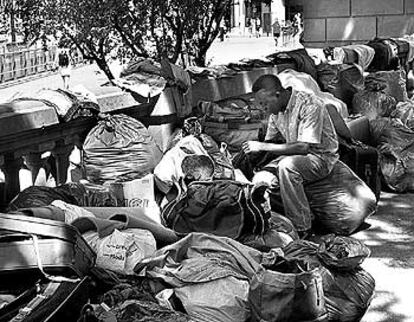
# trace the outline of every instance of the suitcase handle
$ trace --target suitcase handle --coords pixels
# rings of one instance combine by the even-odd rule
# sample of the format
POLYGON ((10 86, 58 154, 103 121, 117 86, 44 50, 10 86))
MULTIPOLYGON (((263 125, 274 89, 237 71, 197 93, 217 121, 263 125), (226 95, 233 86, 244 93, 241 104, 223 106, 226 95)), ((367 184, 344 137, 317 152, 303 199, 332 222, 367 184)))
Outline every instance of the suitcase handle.
POLYGON ((49 280, 55 282, 64 282, 77 283, 82 279, 78 278, 74 279, 61 276, 57 276, 51 275, 45 272, 42 265, 41 260, 38 242, 38 236, 31 234, 30 233, 31 239, 32 237, 34 249, 36 256, 38 267, 42 274, 49 280))

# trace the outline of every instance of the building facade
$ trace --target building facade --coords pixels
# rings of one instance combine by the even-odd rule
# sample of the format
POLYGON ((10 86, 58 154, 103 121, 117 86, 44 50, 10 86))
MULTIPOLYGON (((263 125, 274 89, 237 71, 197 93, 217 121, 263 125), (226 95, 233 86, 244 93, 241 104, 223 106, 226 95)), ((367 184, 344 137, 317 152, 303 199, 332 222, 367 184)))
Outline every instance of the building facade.
POLYGON ((294 7, 298 10, 303 10, 304 26, 304 42, 305 46, 321 47, 328 45, 340 45, 352 43, 364 43, 376 37, 384 38, 387 37, 400 37, 406 34, 414 34, 414 0, 287 0, 287 7, 294 7))

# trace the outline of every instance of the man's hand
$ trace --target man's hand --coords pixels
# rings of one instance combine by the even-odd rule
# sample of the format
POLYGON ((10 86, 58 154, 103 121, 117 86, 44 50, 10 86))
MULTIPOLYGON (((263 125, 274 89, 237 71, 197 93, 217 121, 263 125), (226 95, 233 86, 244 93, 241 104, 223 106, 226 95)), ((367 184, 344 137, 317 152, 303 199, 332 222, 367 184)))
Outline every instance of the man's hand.
POLYGON ((262 142, 254 141, 247 141, 242 144, 242 148, 245 154, 251 153, 263 151, 263 144, 262 142))

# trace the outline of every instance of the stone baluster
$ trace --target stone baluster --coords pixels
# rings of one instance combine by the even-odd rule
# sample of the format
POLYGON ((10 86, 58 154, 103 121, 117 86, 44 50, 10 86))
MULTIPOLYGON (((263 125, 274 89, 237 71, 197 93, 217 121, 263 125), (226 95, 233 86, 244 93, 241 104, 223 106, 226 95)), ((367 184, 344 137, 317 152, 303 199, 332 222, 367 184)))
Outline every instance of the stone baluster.
POLYGON ((8 202, 15 196, 20 192, 20 187, 19 172, 22 165, 22 161, 21 157, 17 157, 13 154, 7 154, 3 156, 3 162, 0 166, 2 171, 4 172, 5 178, 5 201, 8 202))
POLYGON ((66 183, 67 179, 67 173, 69 166, 70 162, 69 161, 69 157, 73 149, 74 145, 73 143, 67 143, 63 140, 58 140, 55 147, 52 151, 52 154, 55 159, 57 172, 56 175, 56 181, 57 185, 66 183))

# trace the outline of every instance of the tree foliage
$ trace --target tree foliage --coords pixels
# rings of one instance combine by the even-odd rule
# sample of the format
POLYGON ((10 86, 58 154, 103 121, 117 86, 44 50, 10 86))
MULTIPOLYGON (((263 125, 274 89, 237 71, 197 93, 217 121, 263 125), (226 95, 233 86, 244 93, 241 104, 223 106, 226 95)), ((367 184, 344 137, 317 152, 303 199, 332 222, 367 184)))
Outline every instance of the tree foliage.
POLYGON ((16 0, 18 4, 25 22, 24 29, 26 40, 33 40, 45 35, 58 35, 64 40, 77 46, 85 58, 94 60, 110 79, 113 77, 106 62, 106 56, 115 50, 121 48, 129 52, 132 57, 147 57, 159 60, 163 58, 175 63, 183 52, 187 52, 192 58, 195 64, 204 66, 207 51, 219 33, 220 23, 229 7, 231 0, 133 0, 16 0))

